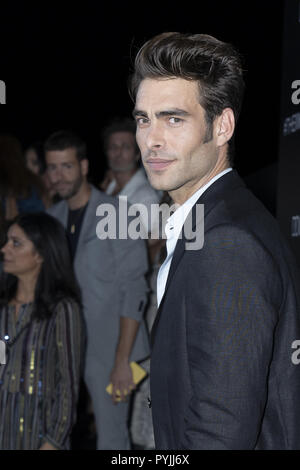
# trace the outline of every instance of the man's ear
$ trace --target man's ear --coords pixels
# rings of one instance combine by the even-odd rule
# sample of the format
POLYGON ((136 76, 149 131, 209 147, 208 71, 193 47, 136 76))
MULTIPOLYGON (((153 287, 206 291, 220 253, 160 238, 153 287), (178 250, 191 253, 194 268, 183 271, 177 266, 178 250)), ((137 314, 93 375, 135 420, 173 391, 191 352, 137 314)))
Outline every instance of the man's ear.
POLYGON ((235 120, 233 110, 230 108, 225 108, 222 112, 220 116, 217 117, 216 122, 215 129, 217 146, 221 147, 227 143, 233 135, 235 127, 235 120))
POLYGON ((84 176, 87 176, 89 168, 89 161, 86 159, 82 159, 80 162, 81 171, 84 176))

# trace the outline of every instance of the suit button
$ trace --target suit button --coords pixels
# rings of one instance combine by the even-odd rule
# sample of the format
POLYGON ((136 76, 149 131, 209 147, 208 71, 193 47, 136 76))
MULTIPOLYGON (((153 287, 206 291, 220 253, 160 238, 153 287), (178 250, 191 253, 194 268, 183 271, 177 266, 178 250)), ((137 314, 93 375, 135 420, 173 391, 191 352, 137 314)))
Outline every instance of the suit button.
POLYGON ((148 403, 148 407, 151 408, 152 407, 152 403, 150 397, 147 398, 148 403))

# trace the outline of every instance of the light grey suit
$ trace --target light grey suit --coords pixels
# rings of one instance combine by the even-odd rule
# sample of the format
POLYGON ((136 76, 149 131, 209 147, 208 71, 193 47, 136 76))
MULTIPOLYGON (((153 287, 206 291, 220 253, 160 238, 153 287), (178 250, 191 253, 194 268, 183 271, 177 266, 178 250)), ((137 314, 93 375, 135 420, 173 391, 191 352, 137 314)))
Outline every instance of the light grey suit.
MULTIPOLYGON (((120 317, 128 317, 141 321, 137 336, 132 350, 131 359, 137 361, 141 360, 149 355, 149 347, 147 333, 143 319, 144 308, 147 298, 147 284, 144 278, 148 268, 146 245, 144 240, 116 239, 100 240, 96 234, 96 226, 100 219, 96 214, 96 210, 99 205, 108 203, 118 207, 118 200, 99 191, 92 186, 91 196, 85 213, 77 246, 74 264, 76 275, 82 291, 83 303, 87 329, 87 347, 84 377, 92 399, 97 428, 99 449, 129 449, 129 440, 127 426, 128 403, 121 403, 114 405, 110 397, 105 390, 114 362, 114 358, 119 336, 120 317)), ((47 210, 67 227, 68 209, 66 201, 61 201, 47 210)))

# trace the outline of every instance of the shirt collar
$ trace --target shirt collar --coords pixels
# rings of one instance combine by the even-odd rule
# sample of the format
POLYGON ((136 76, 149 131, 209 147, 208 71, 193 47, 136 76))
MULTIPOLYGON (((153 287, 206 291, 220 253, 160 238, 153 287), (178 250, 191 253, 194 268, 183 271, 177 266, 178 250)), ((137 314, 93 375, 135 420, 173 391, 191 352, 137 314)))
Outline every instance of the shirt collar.
POLYGON ((167 239, 172 238, 176 236, 178 238, 186 218, 189 213, 191 209, 203 193, 218 179, 224 175, 232 170, 232 167, 226 169, 219 173, 214 177, 206 184, 194 193, 191 197, 175 210, 175 211, 167 220, 165 228, 167 239))

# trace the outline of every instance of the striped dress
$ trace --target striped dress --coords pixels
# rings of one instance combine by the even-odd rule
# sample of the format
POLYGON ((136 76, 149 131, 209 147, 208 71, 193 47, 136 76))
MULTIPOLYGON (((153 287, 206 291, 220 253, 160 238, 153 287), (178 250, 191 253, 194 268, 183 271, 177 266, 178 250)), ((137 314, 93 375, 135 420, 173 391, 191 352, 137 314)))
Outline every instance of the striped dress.
POLYGON ((0 339, 6 343, 6 364, 0 366, 0 449, 14 450, 23 449, 39 449, 43 443, 48 442, 58 449, 70 449, 70 433, 76 418, 76 406, 78 395, 81 363, 84 335, 81 312, 78 306, 74 301, 68 300, 58 304, 51 318, 44 320, 32 320, 32 310, 33 304, 24 304, 20 309, 18 318, 15 322, 14 306, 9 306, 0 310, 0 339))

